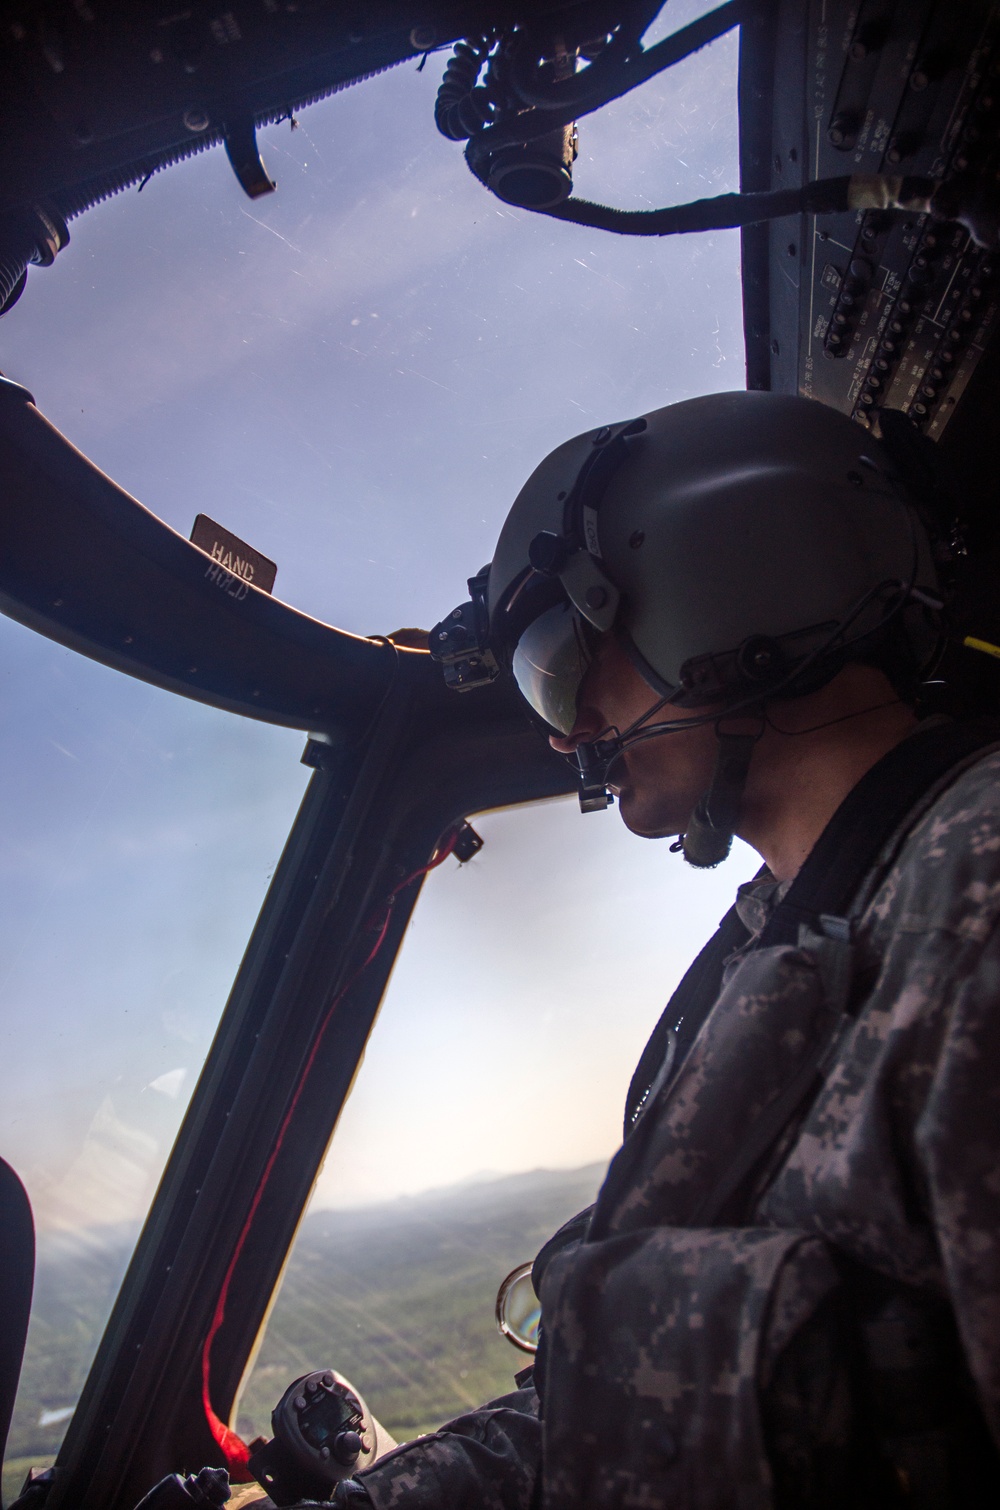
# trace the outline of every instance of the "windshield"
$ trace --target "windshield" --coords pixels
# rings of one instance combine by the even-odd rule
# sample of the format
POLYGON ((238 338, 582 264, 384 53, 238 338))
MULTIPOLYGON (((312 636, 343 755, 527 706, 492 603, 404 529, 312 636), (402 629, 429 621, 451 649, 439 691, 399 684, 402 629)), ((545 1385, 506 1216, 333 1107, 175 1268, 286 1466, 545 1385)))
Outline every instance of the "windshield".
MULTIPOLYGON (((434 623, 462 595, 465 578, 489 558, 509 503, 542 455, 579 430, 700 393, 744 386, 738 232, 639 242, 549 221, 499 203, 466 170, 460 149, 434 132, 433 105, 443 54, 350 88, 260 136, 278 193, 252 203, 241 194, 221 150, 199 155, 72 222, 72 244, 48 270, 32 269, 25 295, 0 326, 0 363, 74 443, 184 536, 204 512, 279 564, 275 594, 320 618, 361 634, 434 623)), ((222 714, 119 676, 1 618, 5 853, 0 941, 4 994, 2 1152, 26 1180, 40 1230, 39 1282, 4 1491, 58 1446, 304 785, 300 735, 222 714)), ((733 34, 582 123, 577 194, 643 208, 737 188, 736 38, 733 34)), ((366 1181, 365 1199, 466 1176, 451 1167, 366 1181)), ((543 1157, 573 1168, 607 1157, 608 1128, 543 1157)), ((708 6, 677 3, 652 37, 681 26, 708 6)), ((530 945, 541 972, 552 928, 540 923, 530 945)), ((520 1169, 533 1157, 517 1142, 520 1169)))
POLYGON ((621 1142, 624 1104, 634 1066, 673 988, 759 861, 741 842, 726 865, 696 877, 669 848, 631 836, 613 812, 585 818, 570 798, 474 817, 484 848, 465 866, 448 860, 425 883, 351 1097, 345 1107, 238 1409, 237 1424, 245 1440, 268 1431, 270 1412, 285 1386, 310 1369, 334 1368, 348 1377, 396 1440, 407 1440, 513 1387, 513 1375, 530 1360, 501 1337, 492 1319, 498 1286, 513 1267, 530 1259, 561 1224, 594 1200, 609 1160, 621 1142))

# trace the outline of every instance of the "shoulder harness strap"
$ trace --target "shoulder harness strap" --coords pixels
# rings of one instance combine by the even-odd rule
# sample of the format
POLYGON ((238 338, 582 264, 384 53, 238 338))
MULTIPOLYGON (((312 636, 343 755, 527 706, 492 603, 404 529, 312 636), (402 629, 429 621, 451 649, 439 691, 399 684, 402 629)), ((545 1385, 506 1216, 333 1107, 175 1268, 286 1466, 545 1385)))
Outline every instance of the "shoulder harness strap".
MULTIPOLYGON (((913 811, 943 778, 1000 740, 1000 720, 979 720, 935 726, 913 734, 881 759, 848 794, 823 831, 790 888, 755 943, 756 948, 801 942, 801 929, 835 943, 850 944, 851 918, 861 891, 884 850, 894 837, 904 838, 921 814, 913 811)), ((624 1132, 627 1137, 645 1108, 678 1069, 720 992, 725 961, 751 937, 732 908, 689 968, 672 995, 643 1052, 627 1093, 624 1132)), ((850 981, 840 981, 838 994, 846 996, 850 981)))

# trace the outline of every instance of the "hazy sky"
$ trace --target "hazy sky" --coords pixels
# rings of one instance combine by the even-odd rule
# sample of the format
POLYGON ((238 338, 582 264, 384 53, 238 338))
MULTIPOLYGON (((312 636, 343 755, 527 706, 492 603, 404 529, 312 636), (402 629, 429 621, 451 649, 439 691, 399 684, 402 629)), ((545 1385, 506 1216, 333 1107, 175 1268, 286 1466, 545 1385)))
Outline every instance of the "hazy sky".
MULTIPOLYGON (((275 594, 311 614, 359 633, 431 624, 463 596, 465 577, 488 560, 508 505, 539 458, 572 433, 699 393, 744 386, 737 232, 655 242, 614 238, 507 209, 484 191, 433 125, 433 99, 445 58, 433 56, 422 74, 409 64, 302 112, 300 127, 265 131, 261 145, 279 192, 251 204, 216 149, 73 221, 71 244, 50 270, 32 270, 23 300, 0 324, 0 368, 32 389, 42 411, 107 472, 186 536, 199 510, 221 521, 279 563, 275 594)), ((5 845, 0 866, 1 1150, 25 1177, 43 1228, 140 1218, 149 1200, 306 781, 301 736, 202 707, 87 661, 0 619, 0 797, 5 845)), ((485 818, 486 850, 465 870, 450 864, 429 882, 316 1198, 327 1206, 386 1198, 490 1171, 582 1164, 613 1153, 630 1071, 670 989, 755 862, 745 850, 718 873, 696 877, 662 846, 630 838, 614 813, 582 818, 572 801, 485 818)), ((581 124, 577 193, 639 208, 737 188, 734 37, 581 124)), ((707 6, 673 5, 670 30, 707 6)))

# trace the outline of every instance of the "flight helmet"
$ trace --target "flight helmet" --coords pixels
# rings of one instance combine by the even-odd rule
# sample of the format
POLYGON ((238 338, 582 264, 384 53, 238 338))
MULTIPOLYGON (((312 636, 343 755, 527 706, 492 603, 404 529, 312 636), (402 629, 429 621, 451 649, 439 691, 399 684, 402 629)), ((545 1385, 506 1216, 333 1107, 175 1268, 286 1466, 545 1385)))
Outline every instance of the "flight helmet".
MULTIPOLYGON (((915 683, 938 643, 940 597, 929 535, 886 447, 855 422, 817 402, 793 396, 741 391, 696 398, 577 436, 548 455, 523 486, 503 527, 491 564, 470 583, 471 599, 432 631, 431 647, 452 686, 464 691, 509 670, 533 711, 553 730, 568 734, 575 719, 577 692, 601 635, 614 633, 650 687, 650 713, 665 702, 698 711, 705 722, 817 689, 851 659, 878 663, 896 684, 915 683)), ((695 817, 718 832, 685 836, 685 854, 695 863, 717 863, 728 850, 753 741, 720 733, 720 768, 695 817)), ((669 720, 618 731, 578 751, 584 809, 606 805, 607 770, 629 744, 679 727, 669 720)))

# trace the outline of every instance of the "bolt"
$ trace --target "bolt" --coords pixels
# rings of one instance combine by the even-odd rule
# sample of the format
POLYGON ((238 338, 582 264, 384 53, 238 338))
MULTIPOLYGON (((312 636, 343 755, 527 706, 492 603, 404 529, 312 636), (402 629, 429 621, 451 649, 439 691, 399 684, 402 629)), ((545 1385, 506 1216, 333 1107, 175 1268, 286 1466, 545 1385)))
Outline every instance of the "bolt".
POLYGON ((210 123, 209 114, 203 109, 195 107, 185 111, 182 118, 184 126, 191 132, 201 132, 207 129, 210 123))
POLYGON ((431 50, 437 43, 437 34, 433 27, 426 25, 416 25, 411 30, 409 40, 413 49, 418 52, 425 52, 431 50))
POLYGON ((858 122, 856 114, 851 111, 839 111, 832 119, 828 128, 827 134, 829 142, 836 147, 848 147, 852 144, 857 132, 858 122))

